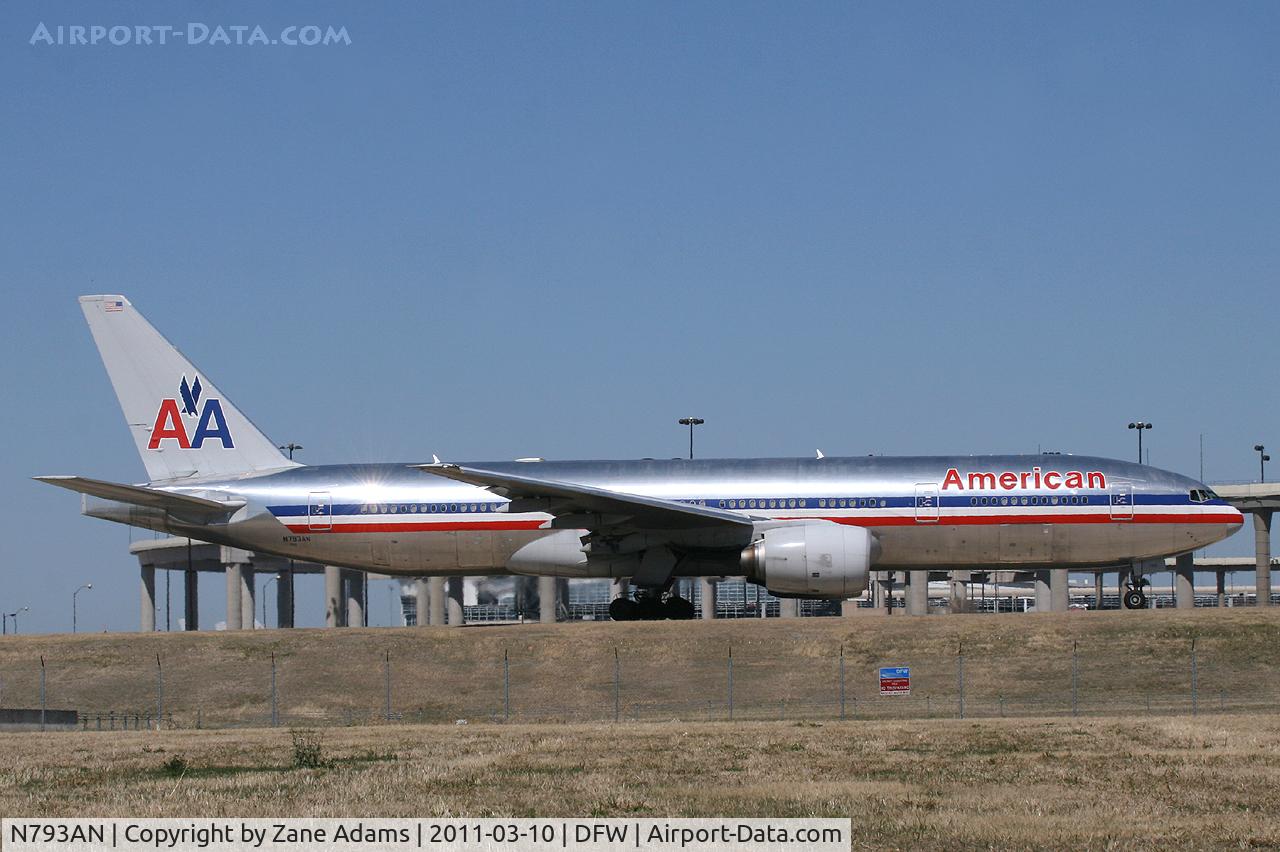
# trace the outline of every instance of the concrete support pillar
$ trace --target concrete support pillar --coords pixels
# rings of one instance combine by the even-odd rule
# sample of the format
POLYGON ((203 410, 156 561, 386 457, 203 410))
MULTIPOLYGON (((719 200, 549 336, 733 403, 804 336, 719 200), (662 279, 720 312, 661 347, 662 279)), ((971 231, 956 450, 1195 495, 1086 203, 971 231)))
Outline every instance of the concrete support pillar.
POLYGON ((198 571, 187 568, 184 572, 184 625, 186 631, 195 631, 199 629, 198 606, 198 571))
POLYGON ((1104 577, 1103 572, 1099 571, 1094 574, 1094 585, 1095 609, 1102 610, 1104 594, 1104 577))
POLYGON ((1226 606, 1226 587, 1225 578, 1226 574, 1225 570, 1217 570, 1216 575, 1217 607, 1222 608, 1226 606))
POLYGON ((907 597, 907 615, 923 616, 928 614, 928 571, 922 570, 913 570, 908 572, 907 587, 906 591, 907 597))
POLYGON ((1069 605, 1069 572, 1067 568, 1049 568, 1050 604, 1049 609, 1054 612, 1067 612, 1069 605))
POLYGON ((1051 608, 1049 580, 1048 569, 1040 569, 1033 572, 1034 576, 1034 601, 1035 611, 1040 613, 1049 612, 1051 608))
POLYGON ((448 577, 447 584, 447 617, 449 626, 462 626, 464 622, 464 581, 462 577, 448 577))
POLYGON ((250 564, 241 565, 241 629, 254 629, 255 624, 256 584, 255 570, 250 564))
POLYGON ((346 570, 344 579, 346 602, 346 627, 365 627, 365 572, 354 570, 346 570))
POLYGON ((294 624, 294 574, 291 565, 278 573, 276 605, 277 611, 277 628, 292 628, 294 624))
POLYGON ((446 622, 446 608, 445 577, 433 576, 428 579, 429 607, 429 618, 428 623, 432 626, 443 626, 446 622))
POLYGON ((966 570, 953 570, 950 574, 950 592, 949 611, 953 613, 960 613, 969 611, 969 590, 972 577, 972 571, 966 570))
POLYGON ((415 612, 415 622, 417 626, 425 626, 429 623, 430 615, 430 590, 427 578, 417 578, 414 582, 415 612))
POLYGON ((345 604, 342 588, 342 568, 326 565, 324 569, 325 603, 325 626, 329 628, 337 628, 345 625, 345 604))
POLYGON ((1122 568, 1117 571, 1117 593, 1122 602, 1126 589, 1126 584, 1131 574, 1131 569, 1127 568, 1122 568))
POLYGON ((701 616, 702 620, 711 620, 716 618, 717 592, 717 582, 715 578, 700 578, 701 616))
POLYGON ((554 623, 557 618, 557 590, 556 577, 538 577, 539 613, 539 622, 544 623, 554 623))
POLYGON ((141 569, 140 616, 140 632, 153 632, 156 627, 155 582, 155 567, 143 565, 141 569))
POLYGON ((1252 512, 1255 535, 1255 551, 1257 598, 1257 606, 1269 606, 1271 591, 1271 572, 1270 561, 1271 553, 1270 534, 1273 510, 1259 510, 1252 512))
POLYGON ((242 564, 234 563, 225 563, 226 591, 226 630, 238 630, 242 628, 242 612, 241 599, 243 591, 242 574, 242 564))
POLYGON ((1178 556, 1176 560, 1175 577, 1175 604, 1177 609, 1194 609, 1194 553, 1187 553, 1178 556))
POLYGON ((858 606, 858 599, 846 599, 841 601, 841 617, 852 617, 869 611, 865 608, 858 606))
POLYGON ((872 610, 878 613, 887 614, 889 605, 889 583, 884 572, 875 572, 871 579, 872 610))
POLYGON ((799 617, 799 599, 795 598, 782 598, 780 601, 780 610, 779 615, 783 618, 795 618, 799 617))

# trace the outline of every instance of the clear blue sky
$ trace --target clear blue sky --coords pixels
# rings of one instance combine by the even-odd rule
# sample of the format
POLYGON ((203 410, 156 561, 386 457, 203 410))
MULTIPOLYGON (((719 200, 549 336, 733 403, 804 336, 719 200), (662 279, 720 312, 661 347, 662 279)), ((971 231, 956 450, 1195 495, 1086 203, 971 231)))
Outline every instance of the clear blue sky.
MULTIPOLYGON (((80 517, 76 497, 26 479, 57 472, 136 481, 143 473, 76 303, 81 292, 123 292, 276 440, 303 443, 305 461, 623 457, 680 455, 686 444, 677 416, 701 415, 700 456, 1059 451, 1133 457, 1132 419, 1151 420, 1150 462, 1196 476, 1203 433, 1208 480, 1257 477, 1256 442, 1280 444, 1274 360, 1280 235, 1280 8, 1273 3, 1194 4, 300 3, 18 3, 0 7, 0 276, 4 288, 0 481, 0 608, 32 607, 22 630, 67 630, 71 589, 88 581, 89 628, 137 628, 137 572, 126 528, 80 517), (350 46, 29 45, 38 24, 185 25, 258 24, 272 37, 291 24, 347 27, 350 46)), ((219 619, 223 588, 214 576, 204 584, 204 623, 219 619)), ((300 621, 315 623, 321 591, 299 586, 300 621)), ((1221 552, 1251 553, 1246 534, 1221 552)))

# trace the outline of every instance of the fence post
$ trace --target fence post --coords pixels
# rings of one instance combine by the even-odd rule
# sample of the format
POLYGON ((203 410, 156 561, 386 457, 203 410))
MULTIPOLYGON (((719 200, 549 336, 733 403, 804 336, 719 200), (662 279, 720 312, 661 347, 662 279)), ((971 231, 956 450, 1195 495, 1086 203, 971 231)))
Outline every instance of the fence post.
POLYGON ((156 657, 157 669, 157 701, 156 724, 156 731, 162 727, 162 723, 164 702, 163 679, 163 672, 160 655, 157 653, 156 657))
POLYGON ((839 718, 843 721, 846 717, 846 695, 845 672, 845 661, 843 647, 841 645, 839 657, 839 718))
POLYGON ((40 703, 41 707, 40 724, 40 730, 43 732, 46 728, 46 674, 45 661, 43 655, 40 656, 40 703))
POLYGON ((1192 716, 1198 715, 1198 674, 1196 646, 1196 639, 1194 636, 1191 641, 1190 657, 1191 673, 1191 684, 1192 716))
POLYGON ((958 690, 958 701, 959 717, 962 721, 965 717, 965 692, 964 669, 963 643, 960 639, 958 643, 957 666, 958 690))
POLYGON ((614 723, 620 722, 620 665, 618 648, 615 645, 614 676, 614 723))
POLYGON ((504 648, 503 668, 504 678, 504 721, 509 721, 510 715, 510 690, 509 659, 508 650, 504 648))
POLYGON ((1078 642, 1073 641, 1072 666, 1072 716, 1078 716, 1078 642))
POLYGON ((389 650, 385 652, 384 663, 384 720, 390 722, 392 715, 392 680, 389 650))
MULTIPOLYGON (((274 728, 279 725, 277 680, 277 674, 276 659, 273 651, 270 658, 271 664, 271 678, 270 682, 271 692, 271 724, 274 728)), ((199 725, 199 715, 198 717, 198 727, 199 725)))
POLYGON ((733 665, 732 648, 730 644, 728 649, 727 674, 728 717, 731 722, 734 717, 734 694, 733 665))

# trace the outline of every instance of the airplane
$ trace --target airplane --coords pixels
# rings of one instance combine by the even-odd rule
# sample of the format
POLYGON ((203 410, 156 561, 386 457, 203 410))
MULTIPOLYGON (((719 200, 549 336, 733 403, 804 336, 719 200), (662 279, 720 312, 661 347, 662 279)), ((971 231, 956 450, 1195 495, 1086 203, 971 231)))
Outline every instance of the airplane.
POLYGON ((37 476, 37 480, 81 493, 83 515, 289 558, 407 577, 505 574, 628 579, 635 594, 614 600, 609 613, 617 620, 693 617, 693 603, 671 592, 675 578, 743 576, 779 597, 847 599, 863 593, 871 570, 1098 568, 1128 569, 1127 608, 1145 607, 1142 573, 1163 569, 1163 558, 1205 547, 1236 532, 1243 516, 1200 481, 1149 466, 1095 457, 1054 454, 895 457, 545 461, 541 459, 479 463, 425 462, 307 466, 290 459, 121 295, 91 295, 79 301, 148 475, 142 484, 123 484, 77 476, 37 476))

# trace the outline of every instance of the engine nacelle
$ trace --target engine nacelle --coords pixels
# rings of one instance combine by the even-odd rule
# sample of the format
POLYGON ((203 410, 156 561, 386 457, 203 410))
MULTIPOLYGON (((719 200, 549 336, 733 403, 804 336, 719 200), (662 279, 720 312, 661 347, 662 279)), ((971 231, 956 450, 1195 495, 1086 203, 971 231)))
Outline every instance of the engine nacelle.
POLYGON ((763 537, 742 551, 741 564, 748 578, 777 594, 808 597, 847 598, 859 595, 867 588, 869 568, 878 556, 879 542, 864 528, 825 523, 807 523, 773 528, 764 532, 763 537))

